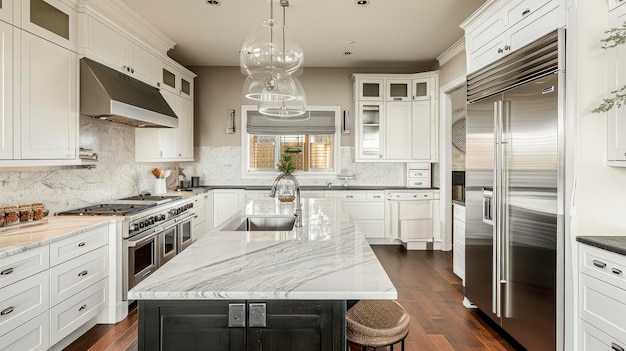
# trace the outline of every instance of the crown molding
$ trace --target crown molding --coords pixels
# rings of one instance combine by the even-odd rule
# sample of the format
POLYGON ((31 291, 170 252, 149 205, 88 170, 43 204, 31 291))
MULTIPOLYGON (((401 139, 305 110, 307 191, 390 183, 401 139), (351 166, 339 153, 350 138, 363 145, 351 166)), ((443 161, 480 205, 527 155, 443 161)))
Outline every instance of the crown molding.
POLYGON ((442 53, 437 58, 438 61, 440 66, 444 65, 446 63, 458 54, 465 50, 465 38, 463 37, 460 39, 442 53))

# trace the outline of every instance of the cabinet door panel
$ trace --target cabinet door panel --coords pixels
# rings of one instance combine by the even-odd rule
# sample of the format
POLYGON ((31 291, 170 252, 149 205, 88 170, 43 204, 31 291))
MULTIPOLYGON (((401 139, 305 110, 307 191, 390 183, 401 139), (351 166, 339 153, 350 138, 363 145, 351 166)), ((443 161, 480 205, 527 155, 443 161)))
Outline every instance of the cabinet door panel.
POLYGON ((390 160, 409 160, 411 157, 411 121, 412 117, 411 106, 411 102, 391 102, 387 104, 384 129, 385 131, 385 159, 390 160))
POLYGON ((227 219, 240 209, 243 205, 242 203, 245 197, 244 190, 236 189, 232 190, 213 190, 213 196, 214 222, 215 226, 219 226, 227 219))
POLYGON ((47 245, 30 250, 4 258, 0 262, 0 288, 1 288, 19 281, 34 274, 38 273, 49 267, 49 247, 47 245))
POLYGON ((358 130, 357 145, 357 159, 369 160, 370 159, 378 160, 382 158, 384 138, 381 127, 383 122, 383 103, 373 102, 359 102, 358 107, 357 126, 358 130))
MULTIPOLYGON (((614 108, 608 112, 607 151, 607 157, 609 161, 626 161, 626 108, 614 108)), ((608 92, 620 89, 626 85, 626 65, 622 64, 626 61, 626 49, 625 45, 617 45, 619 46, 607 50, 608 68, 608 92)), ((616 28, 626 21, 626 6, 621 6, 615 10, 609 15, 610 19, 609 25, 616 28)))
POLYGON ((431 156, 432 152, 431 147, 432 142, 431 138, 432 118, 431 101, 421 101, 419 102, 414 102, 412 106, 412 133, 411 156, 412 160, 431 160, 431 156))
POLYGON ((59 0, 22 0, 17 2, 21 7, 22 16, 19 24, 17 25, 25 30, 49 41, 62 46, 76 53, 78 44, 77 31, 77 12, 59 0))
POLYGON ((177 157, 187 160, 193 160, 193 145, 194 147, 193 139, 194 135, 193 124, 193 102, 182 97, 178 97, 177 109, 175 111, 179 119, 179 125, 177 135, 177 157))
POLYGON ((49 313, 46 311, 37 317, 22 325, 1 337, 0 338, 0 351, 43 351, 48 350, 50 343, 49 339, 50 329, 49 313))
POLYGON ((48 310, 49 306, 49 281, 48 272, 45 271, 0 289, 0 311, 5 311, 4 315, 0 315, 0 335, 3 335, 38 315, 48 310))
MULTIPOLYGON (((13 159, 13 145, 14 141, 13 136, 14 131, 13 124, 13 31, 13 26, 7 23, 0 22, 0 98, 0 159, 13 159)), ((0 13, 1 15, 7 10, 3 9, 0 13)))
POLYGON ((87 56, 93 58, 97 61, 114 68, 117 70, 126 72, 124 68, 130 65, 131 59, 131 49, 132 43, 122 35, 110 28, 93 17, 88 17, 88 23, 87 56))
POLYGON ((132 44, 132 68, 133 70, 132 75, 136 78, 156 87, 160 81, 160 76, 162 67, 162 63, 159 57, 156 56, 146 49, 136 44, 132 44))
POLYGON ((22 119, 21 128, 21 159, 73 159, 77 157, 78 114, 77 97, 77 67, 78 59, 77 54, 26 32, 21 31, 22 52, 21 65, 21 115, 22 119))
POLYGON ((4 1, 0 1, 0 20, 1 20, 10 24, 13 24, 13 13, 14 1, 16 0, 6 0, 4 1))

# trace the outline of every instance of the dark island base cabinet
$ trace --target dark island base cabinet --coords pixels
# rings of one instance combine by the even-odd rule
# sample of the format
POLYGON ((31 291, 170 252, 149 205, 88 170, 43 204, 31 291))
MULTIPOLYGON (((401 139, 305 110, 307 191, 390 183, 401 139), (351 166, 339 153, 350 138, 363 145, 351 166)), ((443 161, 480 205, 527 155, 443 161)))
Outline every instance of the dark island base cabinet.
POLYGON ((139 328, 138 347, 139 351, 201 350, 220 351, 251 351, 286 350, 309 351, 346 351, 345 325, 346 301, 323 300, 319 301, 303 300, 233 301, 197 300, 145 300, 138 302, 139 316, 139 328), (250 304, 265 303, 266 309, 266 327, 253 327, 249 325, 250 304), (246 318, 245 327, 229 327, 229 308, 230 304, 244 304, 246 318))

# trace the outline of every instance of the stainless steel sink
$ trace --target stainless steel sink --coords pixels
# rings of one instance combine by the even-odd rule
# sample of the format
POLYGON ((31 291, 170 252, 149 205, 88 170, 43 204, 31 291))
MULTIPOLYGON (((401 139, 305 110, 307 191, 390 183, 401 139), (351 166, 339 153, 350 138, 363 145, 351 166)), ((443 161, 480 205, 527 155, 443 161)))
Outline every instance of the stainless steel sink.
POLYGON ((296 217, 292 215, 290 216, 249 216, 237 217, 232 220, 221 229, 221 231, 289 231, 293 230, 296 217))

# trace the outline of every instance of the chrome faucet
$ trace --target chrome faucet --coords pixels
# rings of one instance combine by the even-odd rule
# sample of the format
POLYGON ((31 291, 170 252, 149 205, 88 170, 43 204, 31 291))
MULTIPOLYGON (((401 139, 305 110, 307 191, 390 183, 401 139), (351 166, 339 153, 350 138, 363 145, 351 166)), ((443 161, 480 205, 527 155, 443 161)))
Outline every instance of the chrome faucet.
POLYGON ((282 173, 276 177, 274 181, 271 189, 269 195, 271 197, 275 197, 276 193, 277 186, 279 181, 284 178, 293 181, 296 189, 296 208, 294 214, 296 218, 294 226, 297 227, 303 227, 302 220, 302 207, 301 202, 300 187, 298 182, 295 177, 291 174, 287 173, 282 173))

